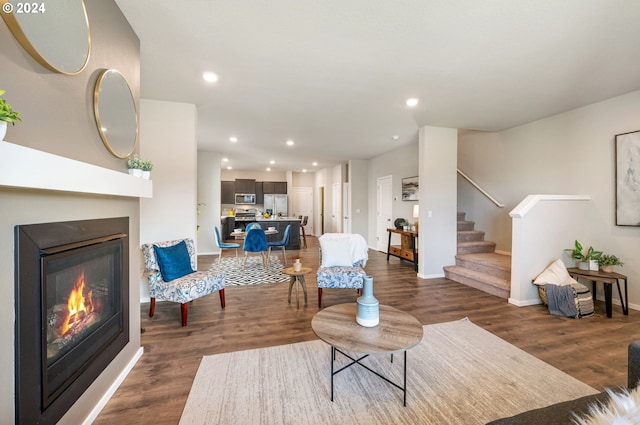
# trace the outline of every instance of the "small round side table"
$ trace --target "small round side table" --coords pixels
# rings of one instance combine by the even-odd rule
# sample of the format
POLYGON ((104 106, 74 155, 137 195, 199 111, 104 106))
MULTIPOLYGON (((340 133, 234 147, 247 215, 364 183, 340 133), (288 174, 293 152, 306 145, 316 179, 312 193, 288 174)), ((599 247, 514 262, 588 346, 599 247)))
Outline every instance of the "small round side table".
POLYGON ((297 271, 292 267, 287 267, 282 270, 282 273, 290 275, 290 281, 288 295, 288 303, 291 304, 291 296, 293 285, 297 283, 296 288, 296 302, 299 309, 298 289, 301 284, 304 294, 304 302, 306 306, 308 300, 307 295, 307 290, 304 275, 312 272, 312 269, 308 267, 302 267, 301 270, 297 271))

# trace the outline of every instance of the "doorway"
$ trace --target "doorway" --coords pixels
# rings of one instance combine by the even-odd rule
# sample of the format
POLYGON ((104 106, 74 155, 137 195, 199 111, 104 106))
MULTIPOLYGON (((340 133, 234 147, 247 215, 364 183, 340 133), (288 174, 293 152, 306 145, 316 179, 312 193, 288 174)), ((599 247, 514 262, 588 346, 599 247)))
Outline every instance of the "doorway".
POLYGON ((377 217, 376 226, 376 250, 387 253, 388 235, 387 229, 392 227, 392 176, 386 176, 377 178, 376 193, 376 213, 377 217))

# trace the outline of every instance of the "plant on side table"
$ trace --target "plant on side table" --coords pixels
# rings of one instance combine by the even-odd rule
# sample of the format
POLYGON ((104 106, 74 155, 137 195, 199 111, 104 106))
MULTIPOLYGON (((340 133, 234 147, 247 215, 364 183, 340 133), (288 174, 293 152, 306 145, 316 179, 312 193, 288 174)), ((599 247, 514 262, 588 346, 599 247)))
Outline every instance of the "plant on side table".
POLYGON ((603 272, 608 273, 613 272, 613 266, 618 266, 622 267, 624 264, 618 257, 612 254, 602 254, 599 260, 599 264, 603 272))
POLYGON ((571 252, 571 256, 577 261, 577 265, 579 269, 584 270, 588 270, 597 271, 599 267, 599 260, 602 255, 602 251, 598 251, 594 250, 591 246, 586 251, 583 251, 583 246, 575 239, 574 248, 570 248, 565 250, 571 252))
POLYGON ((6 134, 8 124, 16 125, 15 124, 16 121, 21 121, 23 120, 19 117, 20 113, 12 109, 11 105, 6 102, 6 100, 1 98, 1 96, 7 91, 3 90, 0 90, 0 137, 0 141, 3 141, 6 134))

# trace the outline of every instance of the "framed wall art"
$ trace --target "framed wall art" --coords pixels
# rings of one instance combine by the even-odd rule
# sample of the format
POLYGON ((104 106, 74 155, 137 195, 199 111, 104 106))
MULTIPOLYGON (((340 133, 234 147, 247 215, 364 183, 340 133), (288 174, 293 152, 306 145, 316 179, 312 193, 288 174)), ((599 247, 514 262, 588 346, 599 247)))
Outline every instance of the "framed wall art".
POLYGON ((621 134, 615 136, 615 151, 616 169, 615 173, 616 183, 616 225, 621 226, 640 226, 640 130, 632 132, 621 134))
POLYGON ((417 176, 412 177, 402 178, 402 201, 416 201, 420 199, 418 197, 419 193, 419 177, 417 176))

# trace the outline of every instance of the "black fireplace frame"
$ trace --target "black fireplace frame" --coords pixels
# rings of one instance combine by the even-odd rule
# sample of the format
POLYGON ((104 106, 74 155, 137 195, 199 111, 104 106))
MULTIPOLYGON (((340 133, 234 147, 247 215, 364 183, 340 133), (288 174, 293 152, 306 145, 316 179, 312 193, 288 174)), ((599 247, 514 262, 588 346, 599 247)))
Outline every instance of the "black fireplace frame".
POLYGON ((35 224, 15 226, 15 306, 16 312, 15 335, 15 424, 43 424, 56 423, 80 397, 126 345, 129 341, 129 217, 124 217, 35 224), (75 245, 97 244, 115 239, 122 239, 121 258, 120 294, 122 327, 120 331, 112 337, 105 349, 97 353, 85 364, 75 380, 53 401, 46 407, 43 402, 41 378, 43 374, 42 351, 45 346, 41 329, 44 322, 41 293, 32 289, 35 284, 39 286, 42 276, 42 258, 61 247, 69 248, 75 245))

